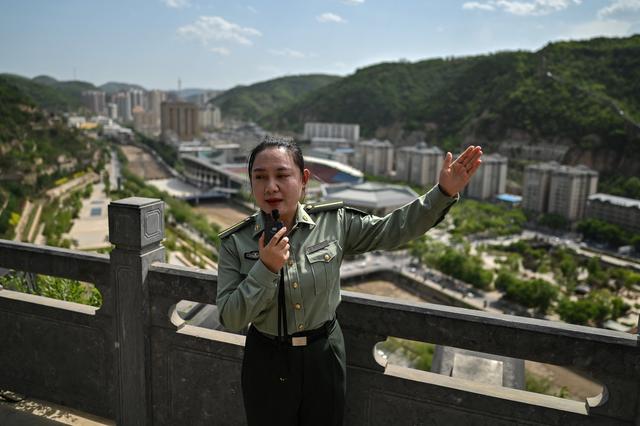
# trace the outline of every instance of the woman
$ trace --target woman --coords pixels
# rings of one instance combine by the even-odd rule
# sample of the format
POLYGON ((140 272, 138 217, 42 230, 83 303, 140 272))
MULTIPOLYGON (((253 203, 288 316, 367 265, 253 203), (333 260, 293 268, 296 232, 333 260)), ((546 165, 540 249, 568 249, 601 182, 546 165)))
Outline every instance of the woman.
POLYGON ((334 314, 340 301, 339 267, 344 256, 379 249, 391 249, 421 235, 441 221, 481 162, 482 149, 471 146, 454 162, 447 152, 437 186, 413 202, 381 218, 345 207, 340 203, 328 203, 305 206, 301 204, 310 175, 298 146, 284 139, 268 137, 251 152, 248 170, 253 195, 260 211, 221 233, 217 303, 222 324, 229 330, 240 330, 251 324, 247 335, 242 370, 242 388, 248 425, 341 425, 344 412, 346 381, 346 363, 343 336, 334 314), (271 214, 277 209, 283 226, 270 241, 265 240, 265 226, 271 226, 271 214))

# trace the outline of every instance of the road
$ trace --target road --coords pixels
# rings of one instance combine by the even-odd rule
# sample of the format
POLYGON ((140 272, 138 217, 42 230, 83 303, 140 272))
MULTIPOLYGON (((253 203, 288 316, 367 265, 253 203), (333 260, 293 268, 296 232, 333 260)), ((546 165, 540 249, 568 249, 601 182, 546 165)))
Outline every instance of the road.
POLYGON ((121 176, 121 165, 117 155, 114 149, 111 149, 111 157, 109 173, 110 184, 110 188, 113 190, 117 189, 118 180, 121 176))

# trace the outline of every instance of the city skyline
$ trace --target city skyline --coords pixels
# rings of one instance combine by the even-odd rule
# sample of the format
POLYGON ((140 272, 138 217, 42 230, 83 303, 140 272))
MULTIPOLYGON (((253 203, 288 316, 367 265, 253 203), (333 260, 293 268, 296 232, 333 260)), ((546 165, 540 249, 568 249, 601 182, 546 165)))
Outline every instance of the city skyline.
POLYGON ((369 0, 311 0, 306 2, 253 0, 242 2, 191 0, 159 0, 130 3, 117 1, 106 4, 91 4, 76 0, 56 2, 33 1, 5 3, 0 8, 0 71, 31 77, 47 75, 60 80, 82 80, 98 85, 111 81, 139 84, 147 89, 176 90, 180 78, 183 88, 226 89, 288 75, 316 73, 347 75, 359 68, 381 62, 403 60, 414 61, 438 57, 475 55, 507 50, 536 50, 553 41, 586 39, 598 36, 627 36, 640 32, 640 0, 541 0, 517 1, 499 0, 436 2, 405 1, 400 5, 369 0))

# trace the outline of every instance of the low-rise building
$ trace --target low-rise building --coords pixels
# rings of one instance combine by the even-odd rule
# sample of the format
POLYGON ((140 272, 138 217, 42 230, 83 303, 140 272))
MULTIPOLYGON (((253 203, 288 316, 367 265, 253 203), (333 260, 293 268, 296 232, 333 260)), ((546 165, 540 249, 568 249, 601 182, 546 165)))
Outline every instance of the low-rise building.
POLYGON ((346 140, 354 143, 359 140, 360 133, 360 128, 358 124, 337 123, 307 122, 304 127, 304 140, 311 140, 314 138, 337 138, 346 140))
POLYGON ((632 232, 640 234, 640 200, 600 193, 596 193, 589 196, 587 200, 586 211, 586 218, 597 219, 617 225, 632 232))
POLYGON ((408 186, 387 184, 372 182, 367 182, 355 185, 339 185, 327 186, 324 190, 323 199, 330 200, 342 201, 347 205, 379 216, 383 216, 398 208, 416 199, 419 195, 408 186))
POLYGON ((312 137, 311 140, 311 147, 314 149, 334 149, 332 150, 343 148, 353 148, 355 142, 342 138, 318 137, 312 137))
POLYGON ((309 151, 308 155, 318 158, 322 158, 330 160, 335 161, 348 165, 354 165, 355 150, 351 148, 340 148, 336 149, 324 148, 314 148, 309 151))
POLYGON ((86 123, 86 118, 82 116, 69 116, 67 120, 67 123, 68 127, 74 128, 78 128, 82 125, 86 123))

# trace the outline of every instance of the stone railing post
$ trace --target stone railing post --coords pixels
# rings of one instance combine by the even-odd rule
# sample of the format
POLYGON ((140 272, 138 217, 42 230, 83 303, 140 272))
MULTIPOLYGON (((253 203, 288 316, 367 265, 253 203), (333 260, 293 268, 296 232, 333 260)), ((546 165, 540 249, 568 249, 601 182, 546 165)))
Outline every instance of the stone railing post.
POLYGON ((139 426, 151 424, 151 415, 149 347, 149 300, 146 279, 149 267, 154 261, 165 261, 165 251, 161 243, 164 236, 163 201, 156 199, 132 197, 111 202, 109 206, 109 240, 115 247, 110 254, 110 273, 114 299, 114 307, 115 345, 114 349, 116 394, 116 423, 122 426, 139 426))

